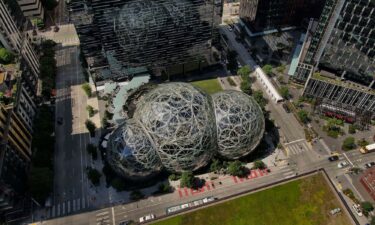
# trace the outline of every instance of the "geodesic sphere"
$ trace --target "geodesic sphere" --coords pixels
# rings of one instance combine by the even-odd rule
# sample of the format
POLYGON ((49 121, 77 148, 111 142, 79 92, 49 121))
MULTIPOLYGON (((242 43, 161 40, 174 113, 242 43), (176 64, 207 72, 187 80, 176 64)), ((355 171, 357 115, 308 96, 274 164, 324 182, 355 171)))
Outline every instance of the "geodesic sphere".
POLYGON ((130 119, 116 129, 109 138, 107 150, 108 154, 108 160, 112 168, 119 174, 125 177, 137 179, 147 177, 158 172, 161 168, 161 163, 155 149, 147 136, 139 125, 134 120, 130 119))
POLYGON ((209 160, 213 155, 216 144, 215 122, 212 102, 211 97, 200 90, 187 83, 171 83, 167 84, 162 84, 145 95, 138 104, 135 112, 134 117, 143 127, 146 132, 150 135, 157 149, 158 154, 164 167, 169 170, 174 171, 194 170, 207 164, 209 160))
POLYGON ((214 94, 212 97, 214 104, 216 120, 218 145, 218 153, 222 156, 231 159, 237 159, 250 153, 259 143, 263 136, 265 125, 264 117, 261 108, 253 98, 241 92, 235 91, 225 91, 214 94))

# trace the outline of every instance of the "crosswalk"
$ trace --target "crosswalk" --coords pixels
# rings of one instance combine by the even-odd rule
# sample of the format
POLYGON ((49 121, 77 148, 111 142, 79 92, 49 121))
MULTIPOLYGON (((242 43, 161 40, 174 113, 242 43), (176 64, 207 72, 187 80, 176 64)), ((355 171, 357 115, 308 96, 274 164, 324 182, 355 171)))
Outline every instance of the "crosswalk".
POLYGON ((96 215, 96 225, 109 225, 111 220, 110 219, 110 214, 108 210, 106 211, 99 212, 101 211, 99 211, 96 215))
POLYGON ((278 169, 280 169, 281 177, 283 177, 283 179, 286 179, 296 176, 296 171, 294 171, 294 170, 289 167, 291 166, 285 165, 283 166, 282 166, 278 169))
POLYGON ((67 215, 71 214, 84 209, 88 207, 87 199, 85 198, 79 198, 77 199, 69 200, 56 204, 51 207, 47 209, 47 218, 52 218, 67 215))
POLYGON ((296 155, 301 154, 309 150, 310 149, 306 140, 300 140, 300 141, 288 143, 286 144, 285 145, 288 151, 288 155, 296 155))

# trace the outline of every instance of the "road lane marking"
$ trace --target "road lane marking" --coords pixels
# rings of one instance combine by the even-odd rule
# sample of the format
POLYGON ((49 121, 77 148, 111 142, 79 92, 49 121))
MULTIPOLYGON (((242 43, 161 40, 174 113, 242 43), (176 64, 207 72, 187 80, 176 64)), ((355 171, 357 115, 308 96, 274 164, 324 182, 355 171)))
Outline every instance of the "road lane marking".
POLYGON ((344 156, 353 167, 354 167, 354 165, 351 161, 346 154, 347 153, 343 153, 344 156))
POLYGON ((288 143, 283 144, 286 145, 287 145, 298 142, 305 140, 306 139, 297 139, 299 140, 292 141, 288 143))
POLYGON ((113 225, 115 225, 115 220, 114 211, 114 207, 111 207, 112 215, 113 225))

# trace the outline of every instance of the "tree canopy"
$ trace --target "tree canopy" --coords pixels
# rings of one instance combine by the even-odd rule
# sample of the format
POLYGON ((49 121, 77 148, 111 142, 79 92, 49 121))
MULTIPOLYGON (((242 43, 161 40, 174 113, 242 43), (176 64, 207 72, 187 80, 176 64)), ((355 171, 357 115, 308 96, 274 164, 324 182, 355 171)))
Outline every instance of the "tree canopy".
POLYGON ((4 48, 0 48, 0 63, 7 64, 12 62, 14 58, 14 56, 11 52, 4 48))
POLYGON ((353 137, 348 137, 343 141, 342 148, 342 149, 348 151, 346 150, 351 150, 355 148, 356 146, 355 142, 355 138, 353 137))
POLYGON ((180 187, 185 187, 192 188, 194 185, 194 178, 195 180, 193 173, 190 171, 186 171, 181 174, 180 183, 180 187))
POLYGON ((301 121, 301 122, 306 123, 308 123, 310 119, 309 118, 307 111, 303 110, 299 110, 297 114, 298 116, 301 121))
POLYGON ((238 176, 241 177, 245 175, 246 175, 246 171, 244 167, 240 161, 236 160, 237 161, 229 162, 227 169, 227 171, 230 175, 234 176, 238 176))

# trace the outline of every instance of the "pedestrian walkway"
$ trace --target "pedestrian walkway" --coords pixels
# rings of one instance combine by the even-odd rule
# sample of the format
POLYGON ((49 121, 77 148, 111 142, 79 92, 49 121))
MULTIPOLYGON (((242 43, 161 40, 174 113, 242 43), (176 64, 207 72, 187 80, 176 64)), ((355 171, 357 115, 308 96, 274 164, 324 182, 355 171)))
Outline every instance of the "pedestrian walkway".
POLYGON ((79 211, 83 210, 88 207, 88 205, 87 198, 77 198, 79 199, 69 200, 56 204, 49 208, 47 208, 46 215, 46 219, 72 214, 79 211))
POLYGON ((111 224, 110 214, 111 213, 107 210, 103 211, 98 211, 98 213, 96 215, 96 224, 99 225, 107 225, 111 224))
POLYGON ((305 139, 293 142, 292 142, 285 144, 286 149, 289 156, 292 155, 298 155, 310 150, 310 148, 305 139))

